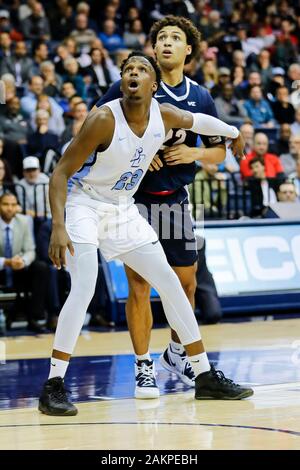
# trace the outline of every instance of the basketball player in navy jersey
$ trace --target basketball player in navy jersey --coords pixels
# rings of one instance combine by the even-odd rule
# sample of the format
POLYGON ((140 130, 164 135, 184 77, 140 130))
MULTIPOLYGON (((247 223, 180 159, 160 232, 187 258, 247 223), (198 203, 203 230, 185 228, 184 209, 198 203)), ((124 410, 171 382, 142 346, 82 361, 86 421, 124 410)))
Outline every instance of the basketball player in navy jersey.
MULTIPOLYGON (((182 286, 193 308, 195 296, 197 263, 197 250, 191 217, 188 207, 188 195, 185 187, 193 181, 195 174, 196 160, 206 163, 221 163, 225 157, 225 139, 219 136, 200 136, 205 148, 196 148, 197 134, 180 129, 171 129, 161 151, 156 155, 148 172, 135 195, 135 202, 148 208, 148 221, 157 227, 157 232, 169 263, 179 277, 182 286), (162 227, 156 219, 157 210, 162 204, 170 206, 169 221, 165 210, 163 223, 170 228, 170 238, 163 238, 162 227), (183 229, 174 225, 175 219, 180 220, 182 210, 183 229), (177 235, 181 229, 182 234, 180 240, 177 235), (156 209, 151 211, 151 205, 155 205, 156 209), (172 212, 176 215, 171 219, 172 212)), ((182 17, 167 16, 153 24, 150 33, 150 37, 162 75, 160 86, 154 96, 161 103, 170 103, 181 109, 217 116, 215 105, 208 91, 183 75, 184 64, 189 62, 199 51, 200 34, 191 21, 182 17)), ((150 378, 141 374, 144 362, 150 363, 149 345, 152 323, 152 316, 150 302, 150 285, 130 268, 125 267, 129 284, 129 296, 126 307, 127 321, 136 357, 136 388, 136 398, 150 398, 151 389, 143 390, 143 382, 148 383, 150 378)), ((183 382, 190 386, 194 386, 194 374, 183 347, 176 332, 171 330, 171 343, 159 359, 162 366, 178 375, 183 382)), ((97 104, 99 106, 120 96, 120 82, 116 82, 97 104)), ((158 392, 153 385, 153 398, 157 397, 158 392)))
MULTIPOLYGON (((50 181, 50 200, 53 224, 48 255, 58 269, 67 262, 71 277, 71 290, 60 314, 54 341, 49 378, 44 385, 39 402, 39 410, 45 414, 70 416, 77 414, 77 410, 68 397, 63 380, 84 320, 87 308, 94 293, 98 271, 97 252, 98 245, 106 260, 117 258, 147 280, 159 292, 169 324, 178 334, 186 350, 195 375, 195 399, 212 398, 242 399, 253 395, 253 390, 242 387, 221 375, 209 364, 192 308, 177 277, 168 262, 154 230, 139 213, 133 197, 154 156, 162 144, 168 132, 173 128, 189 129, 193 132, 212 135, 216 132, 233 139, 242 152, 242 140, 237 129, 218 120, 200 113, 192 113, 158 103, 152 96, 157 89, 160 73, 154 60, 150 57, 133 54, 124 61, 121 69, 123 98, 112 101, 88 116, 80 131, 70 144, 54 171, 50 181), (66 208, 66 223, 63 217, 66 208)), ((150 377, 155 376, 153 365, 144 363, 141 373, 150 377)), ((149 380, 147 385, 150 389, 153 383, 149 380)))

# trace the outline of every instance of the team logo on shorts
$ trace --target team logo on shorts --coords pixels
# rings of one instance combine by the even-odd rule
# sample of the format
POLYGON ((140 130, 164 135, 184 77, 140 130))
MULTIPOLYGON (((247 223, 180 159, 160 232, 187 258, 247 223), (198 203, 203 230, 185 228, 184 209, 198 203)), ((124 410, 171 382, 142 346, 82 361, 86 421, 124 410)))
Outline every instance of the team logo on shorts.
POLYGON ((131 163, 132 161, 131 167, 139 167, 141 163, 146 157, 146 155, 142 152, 144 152, 142 147, 138 147, 140 148, 136 149, 135 153, 133 157, 130 161, 131 163))

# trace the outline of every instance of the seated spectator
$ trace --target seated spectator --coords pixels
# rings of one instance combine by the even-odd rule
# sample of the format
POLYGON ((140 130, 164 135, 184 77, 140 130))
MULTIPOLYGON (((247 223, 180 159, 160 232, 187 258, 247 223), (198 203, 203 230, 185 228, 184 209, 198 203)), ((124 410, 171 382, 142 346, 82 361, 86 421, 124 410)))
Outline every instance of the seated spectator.
POLYGON ((259 132, 254 137, 254 144, 253 151, 246 155, 246 158, 240 162, 240 168, 241 174, 243 178, 247 178, 253 176, 252 170, 250 166, 251 160, 256 157, 261 157, 264 162, 265 174, 267 178, 284 178, 284 172, 283 167, 280 160, 278 156, 267 152, 269 144, 268 138, 265 133, 259 132))
POLYGON ((110 54, 115 52, 120 49, 124 49, 127 47, 126 46, 122 37, 116 31, 116 23, 112 20, 108 19, 104 21, 103 26, 102 32, 101 33, 100 31, 99 38, 102 42, 105 49, 107 49, 110 54))
POLYGON ((0 157, 5 160, 6 160, 11 170, 13 177, 21 178, 23 173, 23 153, 20 145, 14 141, 6 139, 0 137, 0 157))
MULTIPOLYGON (((216 88, 218 84, 219 80, 219 73, 216 66, 215 61, 210 59, 206 59, 204 63, 202 68, 203 76, 203 84, 208 90, 212 90, 215 89, 215 93, 212 94, 213 98, 218 92, 218 88, 216 88)), ((230 70, 229 72, 229 78, 226 74, 226 79, 228 83, 230 80, 230 70)), ((222 73, 222 78, 223 76, 223 71, 222 73)))
POLYGON ((56 0, 56 4, 53 8, 48 10, 47 13, 49 20, 52 40, 58 41, 62 40, 70 34, 72 30, 74 25, 73 14, 73 10, 72 6, 68 4, 68 1, 56 0))
POLYGON ((285 174, 289 177, 292 174, 296 171, 296 162, 299 157, 300 159, 300 133, 299 135, 295 135, 290 137, 289 144, 289 153, 287 153, 280 155, 280 159, 284 169, 285 174))
POLYGON ((63 82, 61 77, 57 74, 55 73, 55 69, 54 64, 50 61, 46 61, 41 63, 40 67, 40 71, 41 75, 44 80, 44 91, 47 95, 55 98, 55 97, 59 96, 61 87, 63 82))
POLYGON ((274 127, 274 118, 272 110, 268 102, 263 97, 262 91, 260 86, 252 86, 250 93, 250 99, 245 101, 244 106, 250 119, 255 127, 267 127, 269 128, 274 127))
MULTIPOLYGON (((21 98, 21 109, 23 113, 24 113, 26 117, 30 117, 33 112, 35 111, 39 95, 44 94, 43 87, 44 89, 44 81, 39 75, 35 75, 31 77, 29 83, 29 87, 28 85, 29 90, 26 95, 21 98)), ((52 114, 56 113, 61 114, 63 113, 62 109, 52 97, 48 97, 51 105, 51 110, 52 114)))
POLYGON ((299 106, 300 106, 300 80, 296 81, 295 81, 292 86, 292 91, 289 98, 290 103, 291 103, 296 111, 299 106))
POLYGON ((21 86, 27 82, 32 74, 33 61, 27 54, 27 47, 25 41, 18 41, 15 46, 14 54, 4 58, 0 62, 0 75, 7 73, 12 74, 15 78, 15 82, 17 87, 21 86))
POLYGON ((13 193, 14 191, 14 184, 12 176, 11 170, 7 161, 0 157, 0 196, 6 192, 9 192, 13 193))
POLYGON ((278 201, 281 202, 286 202, 291 203, 298 202, 298 198, 295 185, 292 181, 286 181, 281 184, 277 193, 278 201))
POLYGON ((296 110, 295 115, 295 120, 290 126, 292 134, 295 135, 300 134, 300 104, 299 106, 296 110))
POLYGON ((269 100, 271 102, 275 101, 277 88, 281 86, 285 86, 285 70, 281 67, 276 67, 272 69, 272 76, 267 85, 265 88, 265 93, 269 100))
POLYGON ((82 77, 79 73, 79 65, 77 61, 74 57, 70 57, 66 59, 65 59, 64 63, 65 73, 63 76, 63 80, 65 81, 72 82, 76 90, 76 93, 84 99, 86 95, 85 83, 82 77))
POLYGON ((231 83, 231 73, 229 69, 225 67, 221 67, 218 71, 218 81, 216 85, 211 89, 211 95, 215 98, 221 96, 224 86, 231 83))
MULTIPOLYGON (((300 64, 297 62, 296 62, 289 65, 287 74, 288 76, 288 86, 290 91, 296 90, 295 89, 295 85, 299 91, 300 85, 300 64)), ((299 105, 299 100, 298 103, 299 105)))
MULTIPOLYGON (((65 73, 64 62, 64 60, 72 56, 65 44, 63 43, 58 46, 56 50, 56 54, 54 57, 53 62, 55 66, 55 72, 61 76, 65 73)), ((72 39, 69 40, 73 41, 72 39)))
POLYGON ((248 78, 246 85, 242 83, 235 88, 235 95, 238 99, 245 100, 249 98, 250 93, 251 89, 255 86, 257 86, 261 87, 262 83, 260 74, 257 72, 255 72, 254 71, 249 73, 248 78))
POLYGON ((252 173, 252 177, 248 178, 247 185, 249 188, 251 196, 251 217, 263 216, 269 206, 277 201, 276 194, 278 187, 278 182, 276 178, 267 178, 266 176, 264 160, 262 157, 254 157, 249 163, 252 173))
POLYGON ((33 41, 40 40, 47 41, 51 39, 50 34, 50 30, 49 23, 47 18, 44 14, 42 4, 39 2, 35 2, 31 4, 32 14, 25 18, 22 24, 22 30, 25 39, 33 41))
POLYGON ((16 187, 18 198, 24 212, 28 215, 34 217, 51 217, 48 193, 48 189, 49 177, 40 171, 40 167, 39 158, 32 156, 24 158, 23 163, 23 179, 21 179, 16 187))
POLYGON ((8 58, 12 56, 12 40, 8 31, 5 31, 1 30, 0 33, 0 56, 1 60, 8 58))
POLYGON ((295 186, 298 198, 300 201, 300 157, 298 157, 296 161, 296 168, 295 172, 290 175, 290 178, 293 182, 295 186))
POLYGON ((26 144, 27 140, 27 135, 29 127, 27 121, 21 112, 20 99, 16 96, 8 100, 6 104, 5 111, 4 115, 0 116, 0 132, 8 139, 16 142, 20 144, 26 144))
POLYGON ((72 139, 79 131, 88 113, 87 105, 82 101, 78 103, 77 103, 74 108, 74 120, 69 123, 61 137, 61 144, 64 145, 72 139))
POLYGON ((254 143, 254 129, 253 125, 249 123, 244 123, 240 128, 240 132, 243 137, 245 144, 244 152, 246 155, 251 152, 253 151, 254 143))
POLYGON ((77 4, 76 11, 77 15, 79 14, 83 14, 87 17, 88 21, 88 23, 87 27, 92 30, 97 32, 97 22, 90 17, 90 6, 87 2, 83 1, 81 1, 77 4))
POLYGON ((235 66, 232 70, 231 76, 232 78, 232 83, 234 87, 234 88, 239 87, 241 88, 239 89, 246 88, 248 84, 248 83, 246 79, 246 75, 245 68, 244 68, 240 66, 235 66))
POLYGON ((64 114, 70 112, 69 99, 76 95, 76 90, 73 83, 71 82, 64 82, 62 85, 60 93, 61 97, 58 101, 59 105, 63 109, 64 113, 64 114))
POLYGON ((65 125, 63 117, 61 113, 52 113, 51 104, 49 98, 46 94, 41 94, 43 95, 39 95, 37 102, 36 110, 32 113, 30 125, 34 132, 37 130, 37 124, 36 119, 38 110, 43 110, 47 111, 49 115, 48 126, 48 131, 58 136, 62 134, 65 129, 65 125))
POLYGON ((44 317, 45 305, 48 281, 48 266, 43 261, 36 261, 35 246, 32 232, 27 217, 18 213, 18 201, 14 194, 7 193, 0 196, 0 283, 7 289, 14 289, 20 294, 21 291, 31 292, 31 296, 26 296, 25 312, 27 317, 29 330, 39 333, 43 332, 43 328, 39 327, 38 320, 44 317))
POLYGON ((75 18, 75 29, 70 33, 70 37, 74 39, 78 48, 82 51, 82 50, 89 51, 91 44, 92 40, 96 38, 96 34, 94 30, 90 29, 88 26, 88 19, 87 15, 83 13, 78 13, 75 18))
MULTIPOLYGON (((73 124, 75 117, 75 109, 77 105, 77 104, 82 103, 86 104, 82 99, 81 97, 75 94, 69 100, 69 111, 64 114, 65 124, 66 122, 66 127, 67 127, 72 124, 73 124)), ((62 139, 64 138, 62 137, 61 137, 62 139)))
POLYGON ((267 49, 262 49, 257 57, 257 62, 253 64, 252 63, 251 69, 252 71, 256 71, 257 72, 261 75, 262 83, 262 87, 265 88, 272 76, 272 66, 270 58, 270 53, 267 49))
POLYGON ((241 102, 234 97, 234 89, 232 83, 224 84, 221 92, 221 96, 215 99, 215 103, 219 118, 229 124, 235 125, 239 125, 244 122, 247 118, 247 113, 241 102))
POLYGON ((41 159, 42 166, 43 168, 43 164, 42 159, 44 157, 47 150, 52 149, 58 152, 60 147, 59 140, 57 135, 49 131, 49 113, 43 109, 39 109, 36 113, 36 131, 29 133, 27 138, 28 142, 27 147, 27 151, 31 154, 35 155, 41 159))
POLYGON ((282 124, 284 123, 293 124, 295 116, 295 111, 293 106, 289 102, 289 95, 288 88, 284 86, 279 86, 276 91, 276 101, 272 103, 272 108, 274 116, 278 123, 282 124))
POLYGON ((116 66, 115 67, 111 60, 106 60, 103 50, 99 49, 92 49, 90 54, 92 61, 91 65, 82 69, 82 75, 86 78, 84 78, 86 83, 90 83, 99 89, 100 92, 99 95, 105 94, 111 84, 115 81, 119 80, 120 76, 120 73, 116 66))
POLYGON ((33 64, 32 75, 40 75, 41 72, 40 67, 42 63, 48 60, 49 50, 46 42, 42 41, 37 41, 39 42, 34 43, 32 56, 33 54, 33 64))
POLYGON ((129 26, 129 30, 124 32, 124 40, 126 47, 131 49, 138 50, 142 50, 146 40, 146 36, 143 30, 143 26, 141 21, 139 18, 135 18, 137 19, 132 20, 129 26))

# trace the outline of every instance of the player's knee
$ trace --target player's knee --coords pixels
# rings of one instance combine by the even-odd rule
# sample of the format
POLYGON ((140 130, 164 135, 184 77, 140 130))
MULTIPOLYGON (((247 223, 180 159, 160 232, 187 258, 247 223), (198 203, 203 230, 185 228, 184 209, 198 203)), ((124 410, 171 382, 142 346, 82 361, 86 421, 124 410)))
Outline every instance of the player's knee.
POLYGON ((196 280, 196 279, 192 278, 194 279, 189 279, 189 280, 182 283, 182 286, 184 291, 188 298, 190 298, 195 295, 197 285, 196 280))

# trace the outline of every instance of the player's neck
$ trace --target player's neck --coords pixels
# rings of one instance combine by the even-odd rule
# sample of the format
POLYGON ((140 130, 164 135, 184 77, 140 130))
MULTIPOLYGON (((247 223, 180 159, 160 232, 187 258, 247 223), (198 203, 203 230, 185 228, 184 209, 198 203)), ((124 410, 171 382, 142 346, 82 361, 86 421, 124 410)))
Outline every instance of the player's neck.
POLYGON ((150 106, 150 104, 140 103, 131 103, 133 102, 128 103, 126 99, 122 99, 121 101, 121 105, 123 110, 124 115, 128 123, 139 123, 143 127, 143 123, 147 123, 149 118, 150 106))
POLYGON ((179 67, 171 70, 162 70, 162 78, 163 82, 170 86, 175 86, 181 83, 183 79, 183 68, 179 67))

